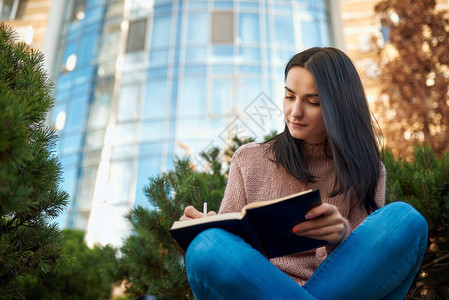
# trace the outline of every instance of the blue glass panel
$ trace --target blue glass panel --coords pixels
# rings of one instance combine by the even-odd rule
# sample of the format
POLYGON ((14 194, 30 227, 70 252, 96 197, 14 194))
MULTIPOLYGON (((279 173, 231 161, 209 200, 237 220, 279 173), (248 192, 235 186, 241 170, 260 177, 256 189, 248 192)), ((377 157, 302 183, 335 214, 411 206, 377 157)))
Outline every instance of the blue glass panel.
POLYGON ((244 63, 249 63, 260 62, 261 58, 260 48, 250 47, 241 47, 239 51, 240 52, 241 62, 244 63))
POLYGON ((189 9, 189 11, 206 11, 208 6, 207 3, 207 1, 189 1, 188 7, 189 9))
POLYGON ((242 1, 239 3, 239 7, 242 9, 243 8, 249 8, 258 9, 259 5, 259 3, 255 2, 250 2, 242 1))
POLYGON ((206 66, 204 65, 193 65, 191 66, 185 66, 184 71, 185 76, 192 75, 205 75, 206 71, 206 66))
POLYGON ((166 80, 152 80, 147 83, 146 94, 143 109, 143 114, 142 118, 145 119, 163 118, 167 113, 166 107, 167 105, 167 99, 166 94, 167 84, 166 80))
POLYGON ((234 66, 232 65, 213 65, 211 69, 212 73, 215 74, 232 74, 234 71, 234 66))
POLYGON ((233 46, 220 46, 214 45, 213 48, 212 53, 214 57, 225 57, 232 58, 233 54, 233 46))
POLYGON ((51 113, 51 118, 50 120, 51 124, 55 124, 57 118, 59 114, 66 111, 66 103, 60 103, 55 105, 51 113))
POLYGON ((292 56, 296 54, 294 48, 290 49, 276 49, 274 52, 275 60, 279 62, 281 62, 281 64, 285 66, 285 65, 292 57, 292 56))
POLYGON ((206 82, 205 78, 185 78, 182 82, 181 92, 179 96, 178 111, 178 116, 193 116, 204 115, 206 111, 206 97, 205 92, 206 82))
POLYGON ((80 97, 76 98, 72 98, 68 106, 67 115, 67 119, 65 127, 65 132, 81 131, 83 127, 85 118, 88 99, 87 97, 80 97))
POLYGON ((169 51, 167 47, 166 49, 152 50, 150 52, 150 66, 156 66, 165 65, 168 63, 169 51))
POLYGON ((242 80, 242 84, 241 89, 238 95, 238 100, 237 107, 239 111, 243 111, 249 104, 255 100, 258 95, 262 92, 262 86, 261 79, 259 78, 248 78, 242 80))
POLYGON ((82 39, 78 51, 77 64, 78 66, 82 66, 86 64, 89 64, 93 58, 94 54, 97 44, 96 45, 97 36, 98 36, 97 32, 93 32, 89 31, 92 29, 89 29, 82 37, 82 39))
POLYGON ((118 103, 117 118, 118 122, 124 121, 133 120, 137 119, 138 115, 138 106, 140 94, 140 84, 135 84, 133 85, 126 85, 121 87, 118 103))
POLYGON ((295 46, 294 25, 292 17, 280 16, 275 16, 275 41, 280 45, 290 45, 295 46))
POLYGON ((190 47, 185 49, 185 60, 186 64, 191 63, 206 62, 207 56, 207 51, 206 47, 190 48, 190 47))
POLYGON ((227 0, 229 1, 215 1, 214 4, 214 8, 232 8, 233 6, 233 1, 231 0, 227 0))
POLYGON ((188 14, 186 43, 187 45, 202 44, 207 44, 209 40, 209 15, 206 13, 192 13, 188 14))
POLYGON ((328 27, 326 21, 327 20, 324 20, 319 22, 320 31, 321 41, 321 46, 329 46, 329 38, 328 27))
POLYGON ((316 22, 312 21, 301 21, 301 25, 302 45, 307 48, 313 47, 321 45, 320 40, 320 34, 319 30, 318 25, 316 22))
POLYGON ((152 33, 151 40, 151 48, 166 47, 168 47, 170 43, 170 36, 171 20, 171 16, 155 16, 153 23, 152 33))
POLYGON ((150 68, 148 72, 148 77, 149 81, 150 79, 152 80, 156 78, 160 79, 163 78, 165 79, 167 76, 167 68, 150 68))
POLYGON ((152 206, 146 197, 144 191, 145 187, 149 185, 151 177, 157 176, 160 172, 160 158, 139 158, 138 165, 136 189, 135 202, 134 206, 136 207, 140 205, 144 207, 151 208, 152 206))
MULTIPOLYGON (((170 13, 172 10, 172 5, 171 1, 164 1, 167 2, 161 5, 155 5, 154 10, 156 15, 164 13, 170 13)), ((155 1, 156 3, 159 1, 155 1)))
POLYGON ((151 142, 153 143, 149 143, 141 144, 140 146, 139 153, 139 157, 142 158, 153 157, 159 158, 161 157, 162 149, 162 142, 151 142))
POLYGON ((60 188, 64 190, 72 197, 74 196, 75 186, 77 178, 78 168, 74 167, 64 167, 62 176, 64 179, 60 184, 60 188))
POLYGON ((168 122, 160 121, 156 121, 158 122, 147 122, 141 123, 141 127, 139 140, 142 142, 151 142, 155 141, 159 142, 165 139, 166 137, 165 131, 167 126, 168 126, 168 122))
POLYGON ((243 65, 241 66, 240 67, 240 72, 243 73, 261 74, 262 72, 261 67, 259 66, 251 66, 243 65))
POLYGON ((243 44, 248 43, 259 43, 260 41, 259 18, 258 14, 245 13, 241 13, 239 17, 239 36, 243 44))
POLYGON ((83 134, 65 134, 63 138, 61 138, 61 143, 60 147, 61 149, 61 153, 64 154, 76 152, 80 150, 83 137, 83 134))
POLYGON ((212 82, 212 94, 210 108, 210 112, 213 114, 226 114, 231 113, 233 104, 233 83, 232 79, 214 79, 212 82))

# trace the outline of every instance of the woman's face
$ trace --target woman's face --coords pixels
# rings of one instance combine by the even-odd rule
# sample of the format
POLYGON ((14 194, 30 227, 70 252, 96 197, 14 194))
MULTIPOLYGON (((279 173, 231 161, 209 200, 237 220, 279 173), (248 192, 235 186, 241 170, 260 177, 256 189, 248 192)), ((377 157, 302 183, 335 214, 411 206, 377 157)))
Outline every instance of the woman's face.
POLYGON ((314 144, 324 142, 326 138, 326 130, 323 118, 320 104, 320 100, 318 96, 318 90, 312 73, 306 69, 301 67, 295 66, 289 70, 286 80, 285 95, 283 106, 285 120, 290 133, 294 138, 303 140, 309 143, 314 144))

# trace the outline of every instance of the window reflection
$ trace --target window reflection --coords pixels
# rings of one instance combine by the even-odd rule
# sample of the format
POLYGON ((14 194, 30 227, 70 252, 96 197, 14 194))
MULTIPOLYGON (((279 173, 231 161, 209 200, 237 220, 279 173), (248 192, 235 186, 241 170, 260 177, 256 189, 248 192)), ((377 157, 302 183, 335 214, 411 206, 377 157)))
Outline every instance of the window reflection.
POLYGON ((126 48, 126 52, 131 52, 144 50, 145 48, 146 34, 147 22, 146 18, 141 20, 137 20, 129 22, 128 36, 126 48))
POLYGON ((140 158, 138 161, 138 168, 136 181, 137 181, 136 185, 135 206, 139 206, 150 207, 150 204, 147 199, 144 193, 144 189, 149 183, 149 177, 157 175, 160 171, 160 158, 156 157, 157 158, 140 158))
POLYGON ((110 168, 110 175, 108 186, 109 193, 108 194, 108 204, 128 204, 129 200, 130 183, 131 179, 132 161, 128 160, 126 161, 112 161, 110 168))
POLYGON ((212 14, 212 23, 211 42, 214 44, 230 44, 234 43, 234 18, 233 11, 214 11, 212 14))
POLYGON ((151 42, 151 45, 152 49, 164 47, 168 47, 170 43, 170 35, 171 21, 171 17, 172 16, 169 15, 165 16, 155 16, 153 23, 151 42))
POLYGON ((226 114, 231 113, 232 108, 233 104, 233 83, 232 79, 214 79, 212 82, 212 87, 210 109, 211 114, 226 114))
POLYGON ((67 120, 65 124, 65 132, 82 131, 85 118, 88 99, 86 96, 80 96, 78 97, 73 97, 68 106, 67 116, 67 120))
POLYGON ((167 99, 166 94, 167 84, 166 80, 152 80, 147 83, 146 95, 143 108, 143 112, 142 119, 162 118, 166 115, 167 99))
POLYGON ((293 22, 291 15, 289 17, 283 16, 276 16, 274 17, 275 27, 275 42, 281 45, 290 45, 294 46, 295 44, 295 37, 293 28, 295 28, 293 22))
POLYGON ((207 44, 209 37, 209 15, 206 13, 191 13, 187 15, 187 26, 186 45, 203 45, 207 44))
POLYGON ((239 17, 239 35, 240 39, 243 44, 248 43, 260 43, 259 20, 259 15, 254 13, 255 14, 245 13, 241 13, 239 17))
POLYGON ((120 122, 126 121, 133 120, 137 119, 138 115, 138 106, 140 95, 140 84, 135 84, 131 85, 126 85, 122 86, 120 93, 118 102, 117 119, 120 122))
POLYGON ((204 88, 206 83, 205 78, 185 78, 182 83, 181 92, 178 105, 178 112, 179 116, 197 116, 205 114, 206 106, 206 97, 204 88))

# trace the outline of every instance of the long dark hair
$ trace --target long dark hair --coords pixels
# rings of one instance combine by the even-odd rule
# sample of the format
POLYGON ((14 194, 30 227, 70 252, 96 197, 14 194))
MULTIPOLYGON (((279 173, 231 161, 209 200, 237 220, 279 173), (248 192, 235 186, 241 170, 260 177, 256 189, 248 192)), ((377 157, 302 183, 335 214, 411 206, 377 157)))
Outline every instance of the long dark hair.
MULTIPOLYGON (((332 197, 342 193, 346 195, 353 190, 368 214, 378 208, 375 202, 375 191, 380 174, 380 163, 379 146, 377 137, 380 132, 371 114, 360 78, 351 60, 340 50, 330 47, 323 48, 315 47, 299 53, 292 57, 285 69, 285 80, 290 69, 296 66, 303 67, 311 72, 317 85, 322 112, 327 134, 327 139, 334 165, 335 176, 333 192, 329 195, 332 197)), ((303 152, 302 141, 292 138, 286 125, 284 131, 272 139, 273 143, 273 150, 276 160, 276 164, 285 168, 287 172, 302 181, 309 182, 315 182, 315 177, 309 172, 303 152)))

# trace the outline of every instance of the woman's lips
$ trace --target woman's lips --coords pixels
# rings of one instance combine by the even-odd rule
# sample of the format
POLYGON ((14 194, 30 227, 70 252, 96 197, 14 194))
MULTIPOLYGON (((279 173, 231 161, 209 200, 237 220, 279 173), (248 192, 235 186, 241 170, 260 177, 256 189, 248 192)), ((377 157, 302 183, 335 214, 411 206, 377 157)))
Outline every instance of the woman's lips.
POLYGON ((306 124, 303 124, 290 121, 290 123, 291 123, 293 127, 295 127, 299 128, 307 126, 306 124))

